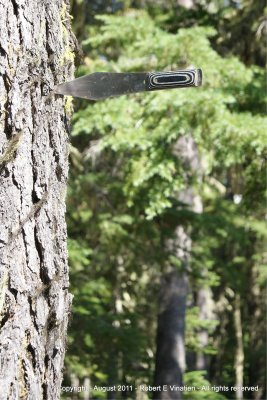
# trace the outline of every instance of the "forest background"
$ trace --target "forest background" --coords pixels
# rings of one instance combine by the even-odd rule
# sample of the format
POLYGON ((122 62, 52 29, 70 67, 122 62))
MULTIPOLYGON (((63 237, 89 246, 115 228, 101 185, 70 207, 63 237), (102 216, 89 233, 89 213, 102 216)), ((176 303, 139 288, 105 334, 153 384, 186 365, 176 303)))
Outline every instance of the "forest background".
MULTIPOLYGON (((265 400, 265 338, 266 254, 263 249, 267 234, 265 221, 266 205, 265 63, 264 37, 266 33, 265 2, 261 0, 166 0, 106 1, 72 0, 70 13, 73 17, 73 28, 83 51, 75 57, 78 64, 77 76, 98 71, 155 71, 198 67, 203 69, 204 85, 199 88, 144 93, 94 102, 75 100, 70 149, 70 172, 67 211, 71 287, 74 297, 65 368, 64 385, 82 385, 86 382, 98 386, 154 384, 167 374, 176 374, 177 384, 196 385, 259 386, 259 390, 250 394, 230 392, 198 391, 184 394, 184 398, 197 399, 251 398, 265 400), (175 339, 180 339, 174 367, 166 364, 164 351, 167 345, 172 352, 175 339)), ((151 394, 137 392, 109 393, 94 391, 89 395, 96 399, 105 398, 147 399, 151 394)), ((71 108, 71 99, 67 98, 66 106, 71 108)), ((83 398, 84 394, 75 394, 73 398, 83 398)))

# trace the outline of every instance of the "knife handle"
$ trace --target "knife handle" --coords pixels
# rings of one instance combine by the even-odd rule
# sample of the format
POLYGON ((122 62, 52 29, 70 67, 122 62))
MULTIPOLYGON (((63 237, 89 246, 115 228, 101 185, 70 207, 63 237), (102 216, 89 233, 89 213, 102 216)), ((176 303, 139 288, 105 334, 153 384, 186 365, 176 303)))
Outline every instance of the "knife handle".
POLYGON ((147 90, 151 91, 156 90, 176 88, 194 87, 201 86, 202 82, 202 73, 201 69, 196 69, 192 70, 184 70, 164 72, 157 72, 149 73, 146 79, 146 84, 147 90))

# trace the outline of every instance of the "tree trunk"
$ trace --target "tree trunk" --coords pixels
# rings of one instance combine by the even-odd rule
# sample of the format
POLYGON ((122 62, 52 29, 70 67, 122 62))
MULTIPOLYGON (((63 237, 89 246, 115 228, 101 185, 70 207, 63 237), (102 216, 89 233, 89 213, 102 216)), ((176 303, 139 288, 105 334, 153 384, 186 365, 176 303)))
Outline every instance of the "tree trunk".
MULTIPOLYGON (((155 376, 154 384, 156 387, 160 386, 159 390, 153 394, 155 399, 162 400, 178 400, 182 398, 182 393, 178 390, 171 390, 171 386, 183 386, 183 374, 185 370, 185 346, 184 342, 185 322, 186 305, 188 289, 188 278, 189 256, 191 248, 191 241, 188 229, 184 226, 178 225, 175 230, 173 239, 168 241, 166 245, 170 253, 176 256, 180 263, 180 267, 168 264, 162 277, 161 292, 159 298, 159 308, 156 347, 157 345, 155 376), (166 391, 162 390, 164 385, 166 385, 166 391)), ((197 148, 191 136, 183 137, 178 140, 174 149, 174 153, 181 161, 184 165, 184 170, 187 171, 189 177, 193 170, 195 172, 200 169, 200 163, 197 148)), ((196 212, 202 207, 199 196, 196 196, 188 183, 187 189, 180 193, 178 197, 180 201, 196 212)))
MULTIPOLYGON (((235 305, 233 317, 234 317, 234 322, 236 337, 236 341, 235 366, 235 386, 239 387, 243 387, 243 382, 244 360, 243 337, 242 329, 241 310, 240 299, 240 295, 236 293, 235 298, 235 305)), ((236 399, 243 399, 243 393, 240 389, 236 393, 236 399)))
MULTIPOLYGON (((198 289, 197 296, 197 305, 199 309, 199 317, 201 321, 212 320, 212 311, 213 305, 211 289, 208 287, 202 287, 198 289)), ((205 348, 208 344, 209 338, 209 333, 207 328, 202 328, 198 333, 198 341, 202 351, 196 354, 196 370, 208 371, 208 362, 207 357, 204 353, 205 348)))
POLYGON ((68 292, 68 271, 66 242, 65 203, 66 184, 68 168, 68 111, 62 97, 50 94, 55 84, 70 78, 73 71, 74 40, 71 31, 67 4, 60 0, 0 0, 0 112, 0 264, 0 285, 1 289, 0 302, 1 322, 0 345, 0 399, 59 399, 65 348, 65 337, 72 296, 68 292))
POLYGON ((247 362, 249 366, 248 378, 250 386, 259 386, 259 391, 253 393, 252 398, 256 400, 267 398, 266 389, 266 339, 266 297, 266 285, 262 283, 263 286, 261 288, 259 277, 259 272, 260 272, 256 263, 251 266, 249 277, 248 275, 249 291, 247 294, 249 301, 249 307, 247 311, 248 315, 246 317, 246 321, 248 318, 250 323, 249 330, 249 346, 247 354, 247 362))
POLYGON ((154 399, 181 399, 181 392, 171 390, 171 385, 182 385, 183 374, 185 369, 185 350, 184 341, 185 319, 186 302, 188 286, 188 280, 186 271, 179 273, 174 269, 163 275, 160 298, 160 311, 158 316, 157 337, 156 346, 157 344, 155 379, 154 386, 161 388, 155 394, 154 399), (167 390, 163 392, 163 385, 167 385, 167 390))

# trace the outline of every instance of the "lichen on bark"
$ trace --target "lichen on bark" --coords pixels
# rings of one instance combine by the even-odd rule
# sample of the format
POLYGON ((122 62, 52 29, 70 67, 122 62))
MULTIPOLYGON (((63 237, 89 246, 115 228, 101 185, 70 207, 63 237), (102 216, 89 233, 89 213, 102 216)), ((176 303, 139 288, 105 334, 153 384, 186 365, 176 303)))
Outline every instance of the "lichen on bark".
POLYGON ((67 2, 60 0, 0 0, 0 191, 0 303, 1 307, 0 356, 0 399, 59 399, 65 348, 65 340, 71 296, 68 292, 68 268, 66 243, 65 198, 68 169, 68 140, 69 114, 64 106, 63 98, 52 93, 54 86, 73 77, 73 61, 76 44, 71 28, 67 2))

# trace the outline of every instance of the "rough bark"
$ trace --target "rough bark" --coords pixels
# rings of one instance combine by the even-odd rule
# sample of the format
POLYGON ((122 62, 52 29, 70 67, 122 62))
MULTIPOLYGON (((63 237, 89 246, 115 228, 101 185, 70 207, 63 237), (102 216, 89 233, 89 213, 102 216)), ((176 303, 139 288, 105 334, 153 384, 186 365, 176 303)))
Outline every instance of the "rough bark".
MULTIPOLYGON (((185 345, 184 340, 186 307, 188 288, 188 279, 189 257, 191 245, 190 233, 186 227, 179 225, 175 229, 173 239, 169 240, 166 244, 168 251, 179 259, 181 264, 180 268, 174 265, 167 265, 164 273, 162 277, 161 291, 159 297, 159 308, 156 345, 157 346, 155 376, 154 385, 161 388, 154 393, 154 399, 163 400, 178 400, 182 398, 182 393, 178 390, 171 390, 171 386, 183 386, 183 374, 185 370, 185 345), (162 390, 163 385, 167 385, 167 391, 162 390)), ((198 211, 200 198, 194 194, 189 182, 189 176, 198 170, 200 165, 197 148, 191 136, 183 137, 178 140, 174 149, 174 154, 183 162, 185 171, 187 171, 188 187, 178 195, 179 200, 185 204, 192 210, 198 211)))
POLYGON ((67 4, 62 0, 0 0, 0 202, 0 303, 1 321, 0 344, 0 399, 59 399, 65 346, 65 337, 72 296, 68 292, 68 272, 66 243, 65 206, 65 198, 68 167, 68 113, 62 97, 50 93, 54 85, 70 78, 73 71, 73 56, 74 42, 71 32, 67 4))

